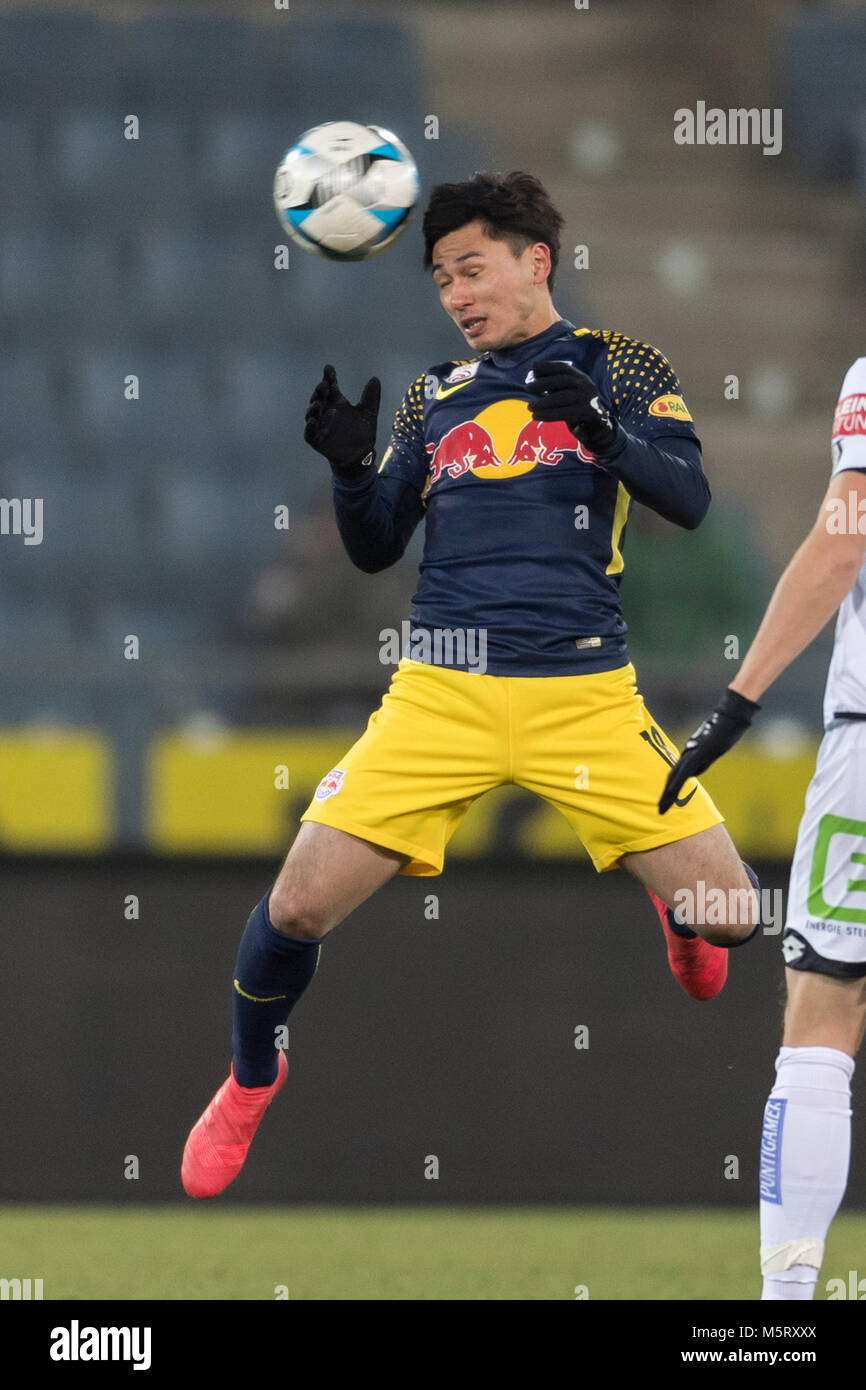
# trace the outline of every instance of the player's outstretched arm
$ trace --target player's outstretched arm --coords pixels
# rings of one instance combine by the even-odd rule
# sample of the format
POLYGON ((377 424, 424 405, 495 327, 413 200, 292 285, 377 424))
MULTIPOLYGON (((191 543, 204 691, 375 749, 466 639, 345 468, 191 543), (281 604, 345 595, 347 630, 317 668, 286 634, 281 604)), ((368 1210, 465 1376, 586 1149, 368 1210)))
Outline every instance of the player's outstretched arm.
POLYGON ((701 774, 738 741, 761 706, 755 702, 828 623, 851 588, 863 563, 866 539, 857 526, 835 525, 836 518, 860 517, 860 503, 866 513, 866 472, 846 469, 832 480, 810 533, 798 549, 777 584, 756 635, 738 671, 715 710, 695 731, 668 777, 658 808, 663 815, 688 779, 701 774))

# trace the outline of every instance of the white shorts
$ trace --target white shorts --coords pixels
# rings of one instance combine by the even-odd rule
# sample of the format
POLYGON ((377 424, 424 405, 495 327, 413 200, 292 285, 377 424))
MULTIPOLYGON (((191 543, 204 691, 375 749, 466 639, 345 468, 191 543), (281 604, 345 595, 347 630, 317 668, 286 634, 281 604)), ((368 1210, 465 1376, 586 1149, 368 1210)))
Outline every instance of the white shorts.
POLYGON ((820 745, 815 772, 808 788, 790 875, 787 915, 782 947, 786 965, 794 969, 818 972, 840 978, 858 978, 866 975, 866 721, 844 721, 829 727, 820 745))

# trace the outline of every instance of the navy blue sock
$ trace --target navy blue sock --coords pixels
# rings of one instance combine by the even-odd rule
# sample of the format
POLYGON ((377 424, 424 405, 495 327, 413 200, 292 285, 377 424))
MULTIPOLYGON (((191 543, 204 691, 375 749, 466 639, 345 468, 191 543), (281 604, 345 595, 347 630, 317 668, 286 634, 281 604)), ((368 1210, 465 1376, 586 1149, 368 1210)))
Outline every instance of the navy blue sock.
POLYGON ((320 948, 320 942, 290 938, 273 927, 268 914, 268 893, 250 915, 240 943, 233 979, 233 1057, 235 1080, 244 1088, 271 1085, 277 1076, 278 1062, 275 1035, 310 982, 316 970, 320 948))
MULTIPOLYGON (((675 934, 687 939, 694 939, 698 934, 687 926, 676 921, 673 909, 667 908, 667 921, 670 928, 675 934)), ((753 869, 745 861, 741 861, 749 879, 758 894, 760 904, 760 883, 753 869)), ((731 949, 745 944, 752 939, 759 929, 760 925, 760 920, 752 932, 742 941, 733 943, 725 949, 731 949)))
POLYGON ((698 934, 686 925, 677 921, 674 909, 668 908, 666 914, 667 924, 673 933, 685 939, 695 939, 698 934))

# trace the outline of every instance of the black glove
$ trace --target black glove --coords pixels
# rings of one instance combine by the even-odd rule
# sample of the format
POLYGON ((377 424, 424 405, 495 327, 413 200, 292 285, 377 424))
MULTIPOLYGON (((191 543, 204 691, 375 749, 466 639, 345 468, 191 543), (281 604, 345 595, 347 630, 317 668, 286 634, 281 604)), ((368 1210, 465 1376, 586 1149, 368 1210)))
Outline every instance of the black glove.
POLYGON ((685 781, 702 773, 735 744, 750 725, 753 716, 761 706, 729 688, 724 692, 715 710, 695 731, 686 743, 684 751, 668 776, 658 807, 660 814, 664 814, 671 806, 685 781))
POLYGON ((327 458, 335 475, 345 478, 361 477, 363 469, 374 463, 376 430, 381 390, 380 380, 374 376, 367 382, 357 406, 352 406, 340 392, 334 367, 326 364, 322 380, 313 392, 305 418, 304 440, 327 458))
POLYGON ((528 383, 526 389, 540 397, 531 412, 535 419, 543 421, 564 421, 579 441, 598 458, 602 459, 617 444, 618 427, 600 401, 598 388, 589 376, 571 365, 553 361, 541 361, 533 364, 534 382, 528 383))

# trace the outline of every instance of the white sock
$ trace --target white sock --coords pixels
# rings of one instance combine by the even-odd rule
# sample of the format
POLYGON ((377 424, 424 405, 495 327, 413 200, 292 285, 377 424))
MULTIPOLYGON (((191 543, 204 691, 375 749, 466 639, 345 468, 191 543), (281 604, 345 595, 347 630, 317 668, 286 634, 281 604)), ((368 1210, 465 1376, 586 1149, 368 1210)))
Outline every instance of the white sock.
POLYGON ((764 1281, 762 1300, 813 1299, 828 1229, 845 1194, 850 1156, 851 1126, 850 1084, 855 1060, 839 1050, 823 1047, 781 1047, 776 1063, 777 1080, 765 1108, 760 1157, 760 1195, 761 1264, 764 1281))

